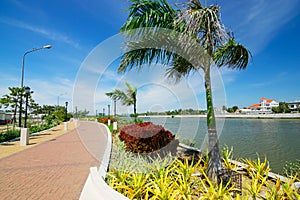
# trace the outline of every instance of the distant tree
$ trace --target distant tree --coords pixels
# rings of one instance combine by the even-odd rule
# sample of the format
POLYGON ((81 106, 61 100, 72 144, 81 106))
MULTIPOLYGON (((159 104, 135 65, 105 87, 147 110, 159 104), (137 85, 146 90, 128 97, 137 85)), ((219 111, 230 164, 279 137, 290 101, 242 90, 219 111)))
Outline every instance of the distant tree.
MULTIPOLYGON (((51 115, 55 110, 55 107, 51 105, 43 105, 41 109, 41 113, 49 115, 51 115)), ((58 109, 58 107, 62 107, 65 108, 62 106, 58 106, 56 109, 58 109)))
POLYGON ((137 122, 137 113, 136 109, 137 97, 137 88, 132 87, 129 83, 125 82, 127 88, 126 92, 123 91, 119 89, 116 89, 111 92, 106 93, 106 95, 110 97, 113 100, 119 100, 121 101, 123 105, 128 106, 133 105, 134 109, 134 120, 136 124, 137 122))
POLYGON ((234 112, 235 112, 239 109, 238 106, 234 106, 232 107, 233 111, 234 112))
POLYGON ((275 113, 279 113, 279 107, 278 106, 276 107, 272 107, 272 111, 275 113))
POLYGON ((227 111, 227 107, 224 105, 223 104, 222 109, 223 111, 227 111))
POLYGON ((272 107, 272 111, 275 113, 290 113, 291 111, 289 108, 287 103, 283 102, 279 102, 279 106, 275 107, 272 107))
POLYGON ((228 107, 227 112, 232 113, 234 112, 233 108, 229 108, 228 107))
POLYGON ((280 102, 279 105, 279 112, 282 113, 290 113, 291 112, 289 108, 287 103, 283 102, 280 102))
MULTIPOLYGON (((0 100, 0 108, 10 109, 8 110, 11 111, 12 111, 14 116, 14 119, 16 119, 16 115, 17 109, 19 106, 19 102, 20 104, 19 97, 21 93, 23 97, 24 95, 25 97, 25 90, 23 87, 22 89, 18 87, 8 87, 8 88, 10 92, 11 93, 3 95, 1 99, 0 100)), ((33 91, 31 91, 28 97, 28 107, 29 109, 33 108, 36 104, 32 97, 33 91)), ((22 113, 24 113, 25 106, 25 98, 21 99, 24 101, 22 104, 22 113)))

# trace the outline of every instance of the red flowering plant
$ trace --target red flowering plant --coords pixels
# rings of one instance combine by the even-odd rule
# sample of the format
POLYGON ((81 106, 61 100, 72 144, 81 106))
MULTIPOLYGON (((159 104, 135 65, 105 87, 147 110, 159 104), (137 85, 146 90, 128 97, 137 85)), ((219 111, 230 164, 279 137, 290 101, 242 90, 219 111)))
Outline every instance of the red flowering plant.
POLYGON ((124 142, 126 146, 126 150, 131 152, 138 153, 148 153, 156 151, 161 149, 167 147, 166 149, 172 153, 176 152, 176 149, 178 145, 178 140, 175 140, 175 136, 169 131, 164 129, 164 127, 160 125, 156 125, 150 122, 146 122, 139 124, 133 124, 125 126, 120 130, 120 134, 119 136, 120 140, 124 142))
POLYGON ((108 120, 110 120, 112 124, 114 122, 114 118, 102 117, 98 118, 97 117, 97 121, 100 123, 108 124, 108 120))

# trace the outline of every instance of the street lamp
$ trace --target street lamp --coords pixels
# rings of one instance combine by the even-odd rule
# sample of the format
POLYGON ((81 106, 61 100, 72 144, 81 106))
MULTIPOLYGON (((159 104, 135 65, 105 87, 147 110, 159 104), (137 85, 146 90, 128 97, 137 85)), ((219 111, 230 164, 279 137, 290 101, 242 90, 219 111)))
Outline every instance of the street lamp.
POLYGON ((108 105, 108 117, 110 120, 110 105, 108 105))
POLYGON ((66 107, 65 108, 65 122, 69 121, 67 119, 67 110, 68 102, 65 102, 66 107))
POLYGON ((116 117, 116 100, 114 100, 114 117, 116 117))
POLYGON ((25 87, 25 94, 26 98, 25 107, 25 117, 24 128, 27 128, 27 112, 28 102, 28 98, 30 94, 30 87, 26 86, 28 87, 25 87))
MULTIPOLYGON (((33 49, 28 51, 23 54, 22 61, 22 70, 21 85, 21 90, 23 90, 24 74, 24 68, 25 56, 30 53, 38 50, 45 49, 49 49, 53 46, 49 45, 45 45, 45 46, 38 48, 33 48, 33 49)), ((22 110, 22 95, 23 91, 21 91, 20 96, 20 100, 19 115, 19 127, 21 127, 22 110)))
POLYGON ((66 92, 64 93, 62 93, 57 96, 57 105, 59 108, 59 97, 67 94, 66 92))

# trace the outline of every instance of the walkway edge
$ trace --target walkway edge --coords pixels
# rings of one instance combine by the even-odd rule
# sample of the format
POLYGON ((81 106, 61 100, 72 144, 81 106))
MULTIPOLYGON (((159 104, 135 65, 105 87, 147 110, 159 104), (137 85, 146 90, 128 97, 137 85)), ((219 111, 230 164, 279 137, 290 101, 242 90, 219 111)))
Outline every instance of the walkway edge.
POLYGON ((98 171, 102 178, 105 179, 108 168, 110 161, 111 154, 112 148, 112 140, 111 133, 108 127, 104 124, 100 123, 100 126, 102 126, 106 128, 107 137, 107 141, 106 148, 104 153, 103 160, 102 160, 98 171))
POLYGON ((107 139, 107 143, 104 155, 100 165, 99 170, 97 170, 97 167, 92 167, 90 168, 90 172, 87 179, 80 196, 80 200, 94 200, 99 199, 108 200, 106 199, 113 200, 129 200, 129 199, 115 190, 110 187, 104 180, 107 172, 111 154, 112 146, 112 140, 111 133, 107 126, 103 124, 100 123, 100 126, 104 126, 106 129, 107 139))

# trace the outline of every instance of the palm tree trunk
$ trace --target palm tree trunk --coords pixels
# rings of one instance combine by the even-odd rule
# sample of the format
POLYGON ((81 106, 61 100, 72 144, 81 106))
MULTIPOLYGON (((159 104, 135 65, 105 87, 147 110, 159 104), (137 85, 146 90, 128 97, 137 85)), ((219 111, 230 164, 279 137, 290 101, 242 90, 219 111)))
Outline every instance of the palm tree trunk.
POLYGON ((136 108, 136 99, 134 99, 134 122, 137 123, 137 119, 136 108))
POLYGON ((207 172, 207 174, 209 178, 213 183, 217 183, 217 179, 218 179, 217 175, 219 170, 223 168, 222 167, 219 150, 219 143, 216 126, 216 121, 214 111, 212 96, 211 82, 210 77, 210 68, 209 63, 205 68, 205 87, 206 91, 207 111, 207 124, 208 132, 209 152, 209 162, 207 172))

